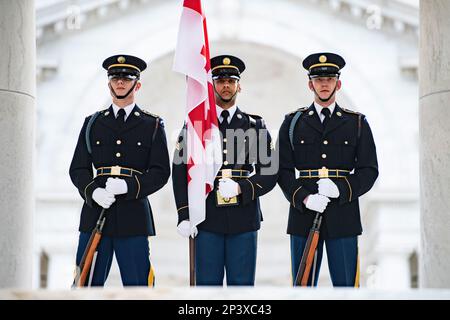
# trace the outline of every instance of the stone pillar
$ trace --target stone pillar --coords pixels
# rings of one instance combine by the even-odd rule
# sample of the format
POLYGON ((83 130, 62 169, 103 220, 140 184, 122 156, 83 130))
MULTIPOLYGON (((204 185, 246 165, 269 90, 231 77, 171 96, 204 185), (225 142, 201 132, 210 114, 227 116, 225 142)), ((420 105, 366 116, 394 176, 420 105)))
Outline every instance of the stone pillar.
POLYGON ((33 157, 35 144, 34 137, 35 107, 35 58, 36 54, 35 35, 35 11, 34 0, 17 0, 13 1, 0 1, 0 288, 31 288, 32 281, 33 233, 32 222, 34 203, 33 180, 33 157))
POLYGON ((450 288, 450 134, 450 4, 449 0, 422 0, 420 4, 420 66, 419 71, 420 93, 419 116, 420 138, 420 176, 421 198, 421 244, 419 262, 419 282, 421 288, 450 288))

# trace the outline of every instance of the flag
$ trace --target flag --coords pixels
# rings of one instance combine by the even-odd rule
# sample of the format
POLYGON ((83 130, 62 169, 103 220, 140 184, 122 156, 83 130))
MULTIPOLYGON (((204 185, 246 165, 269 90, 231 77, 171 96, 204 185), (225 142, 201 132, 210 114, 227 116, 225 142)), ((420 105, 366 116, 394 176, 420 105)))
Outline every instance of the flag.
POLYGON ((212 81, 208 37, 206 19, 202 9, 201 0, 184 0, 173 67, 173 70, 186 75, 187 89, 186 109, 187 163, 188 199, 191 233, 196 226, 206 219, 206 198, 209 192, 213 190, 215 178, 222 164, 221 143, 215 104, 212 81))

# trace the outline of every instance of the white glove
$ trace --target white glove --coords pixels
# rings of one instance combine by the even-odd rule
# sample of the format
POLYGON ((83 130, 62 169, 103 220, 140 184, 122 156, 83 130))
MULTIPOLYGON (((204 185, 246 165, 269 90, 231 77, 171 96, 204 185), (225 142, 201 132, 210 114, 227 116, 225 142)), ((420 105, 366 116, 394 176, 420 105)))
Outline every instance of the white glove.
POLYGON ((317 181, 318 186, 318 193, 322 195, 326 196, 330 198, 338 198, 340 194, 339 190, 337 186, 332 180, 328 178, 324 178, 317 181))
POLYGON ((326 196, 319 194, 312 194, 307 197, 304 201, 306 208, 307 208, 313 211, 323 213, 327 206, 330 201, 326 196))
POLYGON ((92 195, 92 199, 103 208, 107 209, 115 202, 115 198, 113 194, 110 193, 103 188, 97 188, 93 191, 92 195))
POLYGON ((120 178, 111 178, 111 177, 107 179, 105 190, 114 195, 126 194, 128 191, 128 187, 126 181, 120 178))
POLYGON ((229 178, 221 178, 219 181, 219 186, 218 190, 222 197, 227 198, 231 198, 238 195, 239 193, 239 184, 229 178))
POLYGON ((189 220, 184 220, 179 224, 177 228, 177 232, 182 236, 184 237, 188 237, 191 236, 192 238, 196 238, 195 237, 198 233, 197 227, 194 227, 191 233, 190 222, 189 220))

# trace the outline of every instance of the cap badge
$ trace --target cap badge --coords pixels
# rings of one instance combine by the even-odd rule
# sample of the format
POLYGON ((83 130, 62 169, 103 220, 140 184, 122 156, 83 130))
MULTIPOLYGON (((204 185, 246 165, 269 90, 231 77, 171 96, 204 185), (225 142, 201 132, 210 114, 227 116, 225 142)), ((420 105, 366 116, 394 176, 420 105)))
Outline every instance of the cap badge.
POLYGON ((125 57, 121 56, 119 57, 118 57, 117 61, 120 63, 125 63, 126 60, 125 57))
POLYGON ((325 55, 321 55, 319 58, 319 62, 322 63, 328 62, 327 61, 327 57, 325 55))
POLYGON ((230 65, 231 61, 230 58, 227 57, 223 59, 223 64, 226 65, 230 65))

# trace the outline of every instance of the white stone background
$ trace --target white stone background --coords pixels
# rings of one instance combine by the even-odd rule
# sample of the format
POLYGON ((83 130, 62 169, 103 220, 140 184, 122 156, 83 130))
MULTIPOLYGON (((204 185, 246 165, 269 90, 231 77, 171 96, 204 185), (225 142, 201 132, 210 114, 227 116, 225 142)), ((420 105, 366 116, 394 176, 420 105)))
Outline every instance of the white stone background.
MULTIPOLYGON (((380 172, 378 180, 371 192, 362 197, 363 224, 365 232, 360 241, 362 285, 384 289, 408 288, 410 284, 409 255, 418 250, 419 236, 418 167, 418 80, 402 67, 417 59, 417 34, 413 31, 371 30, 358 19, 329 8, 332 1, 249 0, 231 1, 203 1, 208 21, 211 55, 229 53, 241 57, 248 65, 242 79, 243 92, 238 96, 238 105, 245 111, 263 116, 275 136, 285 114, 301 106, 308 106, 313 98, 307 88, 307 77, 301 66, 302 59, 312 52, 325 51, 338 52, 346 58, 348 64, 342 72, 343 90, 339 93, 338 102, 343 106, 366 114, 376 140, 380 172)), ((79 214, 82 202, 68 175, 70 162, 84 117, 109 105, 110 99, 101 63, 105 57, 118 53, 134 54, 148 61, 150 66, 142 75, 143 87, 139 95, 138 104, 165 119, 170 154, 184 117, 184 77, 171 71, 182 1, 154 1, 143 1, 139 9, 128 8, 105 18, 76 30, 63 32, 38 41, 38 64, 49 67, 41 71, 37 89, 37 138, 35 235, 33 287, 39 287, 39 255, 44 250, 50 257, 47 288, 62 289, 70 287, 73 272, 79 214)), ((188 242, 176 234, 177 216, 170 181, 161 191, 150 197, 158 236, 151 238, 152 261, 156 269, 158 286, 188 286, 188 242)), ((264 220, 259 236, 256 286, 290 286, 289 238, 286 234, 288 204, 278 186, 262 200, 264 220)), ((121 286, 118 271, 114 263, 107 286, 121 286)), ((325 259, 321 269, 320 286, 331 286, 325 259)), ((37 6, 44 6, 47 2, 36 0, 37 6)), ((404 15, 414 21, 415 17, 409 13, 404 15)))

